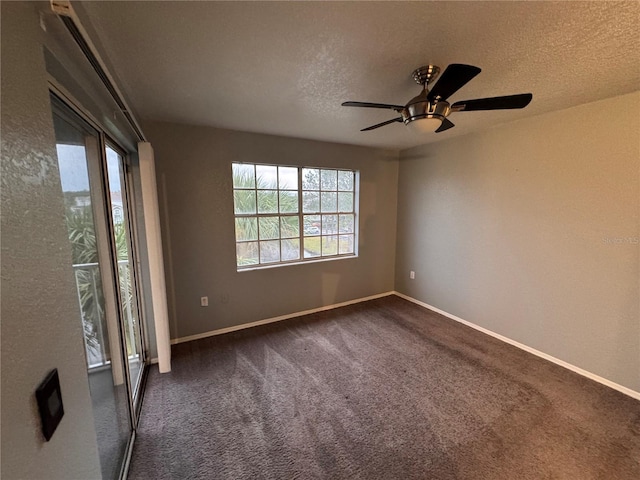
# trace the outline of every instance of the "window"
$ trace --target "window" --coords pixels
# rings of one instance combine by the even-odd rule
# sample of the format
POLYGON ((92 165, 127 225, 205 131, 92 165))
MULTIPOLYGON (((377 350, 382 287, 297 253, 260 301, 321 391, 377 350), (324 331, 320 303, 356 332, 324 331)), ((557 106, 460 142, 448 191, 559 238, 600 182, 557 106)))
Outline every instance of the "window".
POLYGON ((236 258, 238 270, 257 266, 290 263, 296 263, 324 258, 333 258, 356 255, 356 241, 357 229, 356 212, 357 172, 350 170, 283 166, 242 163, 232 163, 236 246, 236 258))

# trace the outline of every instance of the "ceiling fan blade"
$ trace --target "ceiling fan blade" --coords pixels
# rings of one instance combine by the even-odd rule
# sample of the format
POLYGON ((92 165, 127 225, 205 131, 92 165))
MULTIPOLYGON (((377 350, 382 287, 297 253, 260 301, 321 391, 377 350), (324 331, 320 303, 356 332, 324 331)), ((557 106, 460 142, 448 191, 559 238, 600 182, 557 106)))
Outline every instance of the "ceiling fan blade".
POLYGON ((441 126, 437 129, 436 128, 435 133, 437 133, 445 131, 455 126, 451 121, 446 118, 443 119, 441 126))
POLYGON ((437 82, 428 94, 429 101, 433 101, 437 98, 445 100, 454 93, 461 88, 473 78, 481 72, 480 68, 474 66, 462 64, 450 64, 442 74, 437 82))
POLYGON ((365 128, 359 131, 367 131, 379 128, 380 127, 393 123, 398 122, 403 122, 402 117, 398 117, 372 126, 365 128))
POLYGON ((525 107, 532 101, 532 96, 531 92, 526 94, 522 94, 488 98, 465 100, 454 103, 451 107, 453 111, 471 111, 486 110, 509 109, 520 109, 525 107))
POLYGON ((362 102, 348 101, 341 104, 342 106, 359 107, 372 108, 376 108, 391 109, 399 112, 403 110, 405 106, 386 104, 376 103, 362 102))

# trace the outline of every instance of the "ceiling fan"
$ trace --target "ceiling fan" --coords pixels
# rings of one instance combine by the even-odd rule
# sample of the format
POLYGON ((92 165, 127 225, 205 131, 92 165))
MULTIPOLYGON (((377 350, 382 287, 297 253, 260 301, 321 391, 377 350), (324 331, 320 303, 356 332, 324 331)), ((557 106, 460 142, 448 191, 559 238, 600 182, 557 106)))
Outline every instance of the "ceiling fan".
POLYGON ((404 106, 388 104, 349 101, 342 103, 342 106, 391 109, 399 113, 399 117, 362 129, 361 131, 368 131, 396 122, 415 127, 420 131, 440 133, 455 126, 447 117, 451 112, 508 109, 520 109, 526 107, 532 99, 531 93, 477 99, 459 101, 452 104, 448 103, 447 99, 482 71, 479 67, 462 64, 450 64, 444 71, 436 84, 429 91, 428 87, 440 72, 439 66, 429 65, 420 67, 413 72, 413 78, 423 89, 419 95, 413 98, 404 106))

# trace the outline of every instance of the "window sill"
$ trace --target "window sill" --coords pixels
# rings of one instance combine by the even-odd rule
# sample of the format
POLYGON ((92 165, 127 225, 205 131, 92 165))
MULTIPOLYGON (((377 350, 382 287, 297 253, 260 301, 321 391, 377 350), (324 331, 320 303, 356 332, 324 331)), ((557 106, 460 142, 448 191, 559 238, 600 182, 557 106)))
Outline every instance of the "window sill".
POLYGON ((327 257, 315 258, 311 260, 295 261, 279 263, 259 265, 255 266, 247 267, 237 268, 237 272, 241 273, 259 270, 263 270, 284 267, 297 266, 310 264, 340 260, 353 259, 358 258, 358 254, 354 254, 350 255, 346 255, 327 257))

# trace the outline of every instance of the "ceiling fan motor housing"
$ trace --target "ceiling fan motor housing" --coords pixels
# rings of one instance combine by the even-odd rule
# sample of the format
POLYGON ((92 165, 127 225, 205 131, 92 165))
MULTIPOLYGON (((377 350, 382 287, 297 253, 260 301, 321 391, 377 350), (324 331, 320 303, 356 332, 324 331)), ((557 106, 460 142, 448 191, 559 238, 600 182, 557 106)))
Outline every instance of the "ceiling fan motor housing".
POLYGON ((427 93, 425 89, 421 94, 410 100, 401 113, 405 126, 415 120, 426 118, 436 118, 442 120, 451 112, 450 104, 446 101, 442 100, 431 102, 427 99, 427 93))

